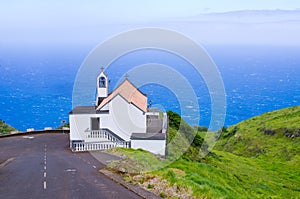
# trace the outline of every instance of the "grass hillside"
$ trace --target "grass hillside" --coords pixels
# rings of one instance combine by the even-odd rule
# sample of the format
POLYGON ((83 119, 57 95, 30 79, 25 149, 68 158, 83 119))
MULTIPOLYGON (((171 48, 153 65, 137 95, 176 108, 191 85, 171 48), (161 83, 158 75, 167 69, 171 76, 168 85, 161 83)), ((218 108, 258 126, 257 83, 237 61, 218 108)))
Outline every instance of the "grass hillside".
POLYGON ((249 157, 256 157, 264 159, 269 159, 281 161, 290 161, 294 159, 298 159, 300 154, 300 106, 297 106, 266 113, 262 115, 251 118, 231 127, 230 127, 222 132, 221 137, 215 149, 227 151, 240 156, 249 157))
POLYGON ((8 134, 12 131, 16 131, 16 129, 8 125, 3 121, 0 119, 0 134, 8 134))
POLYGON ((298 133, 299 126, 300 107, 292 107, 290 108, 264 114, 250 119, 228 128, 222 128, 223 132, 214 150, 204 157, 199 157, 199 151, 206 148, 199 145, 206 144, 203 139, 205 132, 197 132, 197 129, 190 127, 184 122, 180 125, 180 116, 172 112, 168 112, 169 120, 168 143, 168 156, 163 160, 148 152, 142 150, 124 149, 114 149, 112 152, 122 154, 126 157, 118 162, 112 162, 108 167, 120 173, 130 182, 141 186, 165 198, 300 198, 300 172, 299 168, 300 162, 299 140, 298 133), (174 158, 181 151, 182 147, 187 147, 186 152, 178 159, 174 158), (192 135, 196 137, 190 141, 192 135), (176 142, 171 141, 177 137, 176 142))

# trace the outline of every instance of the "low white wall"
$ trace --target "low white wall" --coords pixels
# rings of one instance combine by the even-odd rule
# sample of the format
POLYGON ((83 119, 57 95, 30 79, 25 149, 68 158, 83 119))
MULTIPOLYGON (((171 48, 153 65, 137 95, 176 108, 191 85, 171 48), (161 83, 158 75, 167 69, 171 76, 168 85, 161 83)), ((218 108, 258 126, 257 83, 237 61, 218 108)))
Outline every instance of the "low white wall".
POLYGON ((96 114, 78 114, 74 115, 69 115, 70 127, 70 140, 84 140, 85 138, 84 134, 85 130, 90 129, 91 124, 90 123, 91 117, 100 117, 96 114))
POLYGON ((131 140, 131 148, 136 149, 140 148, 151 152, 155 154, 163 155, 164 157, 165 153, 166 141, 164 140, 131 140))

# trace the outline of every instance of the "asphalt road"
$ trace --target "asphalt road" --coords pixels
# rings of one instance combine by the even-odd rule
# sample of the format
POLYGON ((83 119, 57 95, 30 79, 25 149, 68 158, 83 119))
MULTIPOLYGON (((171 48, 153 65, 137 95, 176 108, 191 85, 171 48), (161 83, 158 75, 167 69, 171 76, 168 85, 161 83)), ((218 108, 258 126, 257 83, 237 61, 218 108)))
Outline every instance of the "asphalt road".
POLYGON ((21 198, 31 199, 41 198, 45 199, 76 198, 80 199, 97 198, 116 198, 120 199, 133 198, 140 198, 139 196, 120 185, 114 182, 102 174, 97 171, 105 166, 99 162, 89 153, 72 153, 68 148, 68 134, 62 134, 43 134, 2 138, 0 140, 0 199, 21 198))

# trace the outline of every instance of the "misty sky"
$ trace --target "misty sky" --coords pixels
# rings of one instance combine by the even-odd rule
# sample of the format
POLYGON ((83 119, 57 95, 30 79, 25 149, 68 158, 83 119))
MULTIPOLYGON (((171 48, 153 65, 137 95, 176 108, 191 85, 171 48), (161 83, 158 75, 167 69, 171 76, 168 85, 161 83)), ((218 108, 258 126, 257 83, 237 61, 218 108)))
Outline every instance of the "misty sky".
POLYGON ((38 24, 44 21, 53 22, 66 21, 71 20, 68 22, 76 23, 75 18, 80 24, 81 20, 88 20, 95 21, 100 20, 112 22, 115 21, 159 19, 166 17, 172 17, 193 16, 201 13, 224 12, 239 10, 246 10, 278 9, 291 10, 300 9, 300 0, 253 0, 249 1, 229 0, 189 0, 185 1, 179 0, 153 0, 149 1, 145 0, 128 0, 124 1, 120 0, 112 0, 108 1, 102 0, 89 0, 85 1, 73 0, 51 1, 47 0, 43 1, 37 0, 11 0, 9 1, 1 1, 0 5, 0 15, 2 20, 5 19, 12 22, 29 22, 38 24))
MULTIPOLYGON (((233 36, 242 39, 248 38, 250 35, 244 35, 243 30, 229 22, 227 25, 214 23, 208 26, 199 24, 187 24, 180 20, 206 13, 225 12, 241 10, 297 10, 300 12, 300 0, 253 0, 249 1, 229 0, 189 0, 185 1, 177 0, 153 0, 149 1, 133 0, 112 0, 108 1, 100 0, 89 0, 85 1, 73 0, 52 1, 28 0, 11 0, 9 1, 1 1, 0 6, 0 26, 1 32, 0 43, 7 45, 11 43, 57 43, 62 42, 97 43, 110 36, 129 29, 150 26, 168 28, 175 30, 180 31, 193 37, 199 38, 201 42, 210 41, 219 42, 220 35, 215 35, 215 30, 225 36, 225 42, 231 42, 227 37, 239 31, 243 36, 235 35, 233 36), (212 29, 205 35, 204 30, 212 29), (235 30, 231 34, 230 30, 235 30), (202 33, 197 36, 196 33, 202 33)), ((288 24, 285 31, 292 35, 283 36, 280 31, 282 31, 281 24, 271 24, 270 26, 262 27, 255 26, 253 30, 258 28, 258 33, 265 33, 265 39, 258 34, 258 42, 269 38, 268 33, 275 32, 279 38, 286 38, 281 41, 284 43, 287 37, 293 43, 299 30, 299 24, 288 24), (260 28, 267 28, 267 31, 260 28)), ((293 16, 290 16, 289 21, 294 21, 293 16)), ((274 37, 274 41, 279 39, 274 37)), ((248 30, 244 30, 246 34, 248 30)))

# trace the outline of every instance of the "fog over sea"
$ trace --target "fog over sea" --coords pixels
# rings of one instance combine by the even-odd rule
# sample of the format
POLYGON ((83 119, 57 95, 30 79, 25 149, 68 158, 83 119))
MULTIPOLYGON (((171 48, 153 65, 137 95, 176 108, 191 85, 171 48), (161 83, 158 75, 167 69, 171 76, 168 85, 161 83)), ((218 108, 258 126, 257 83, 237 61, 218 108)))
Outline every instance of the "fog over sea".
MULTIPOLYGON (((84 59, 92 49, 91 46, 77 46, 73 47, 47 48, 0 48, 0 119, 20 130, 24 131, 28 128, 42 129, 46 127, 56 128, 60 125, 62 120, 68 120, 68 114, 72 107, 72 91, 77 72, 84 59)), ((269 111, 300 104, 300 47, 289 45, 204 45, 207 51, 216 64, 223 79, 226 92, 227 108, 225 126, 229 126, 256 115, 269 111)), ((116 60, 106 71, 110 79, 110 91, 114 88, 121 77, 130 68, 139 65, 149 63, 158 63, 167 65, 172 67, 188 80, 196 93, 200 109, 200 125, 208 126, 210 121, 211 103, 209 93, 205 84, 201 77, 195 74, 190 65, 184 60, 169 53, 156 50, 142 50, 131 53, 116 60)), ((158 104, 166 110, 172 110, 179 113, 182 108, 190 110, 188 115, 182 115, 185 120, 192 125, 195 125, 195 108, 192 104, 181 108, 175 95, 168 89, 156 84, 150 84, 140 88, 154 104, 158 104)), ((88 98, 81 102, 86 105, 93 105, 94 99, 88 98)), ((173 84, 181 84, 175 80, 173 84)), ((93 92, 90 96, 95 96, 93 92)))
MULTIPOLYGON (((227 107, 225 126, 229 126, 249 118, 266 112, 300 104, 300 10, 277 10, 244 10, 220 13, 209 13, 190 16, 190 15, 144 19, 127 20, 122 18, 98 18, 93 15, 72 15, 69 20, 56 20, 45 15, 40 21, 27 15, 21 16, 6 13, 10 20, 3 19, 1 23, 3 28, 0 39, 0 119, 20 130, 24 131, 28 128, 43 129, 47 127, 55 128, 61 125, 61 120, 68 120, 68 114, 72 109, 72 94, 77 72, 84 60, 95 47, 115 35, 137 28, 154 27, 176 31, 191 39, 204 47, 217 66, 224 83, 226 94, 227 107)), ((208 126, 211 119, 211 101, 207 86, 201 77, 186 60, 165 51, 145 49, 127 54, 117 59, 107 68, 106 72, 111 80, 109 86, 111 91, 129 70, 137 66, 150 63, 156 63, 172 67, 176 71, 189 82, 195 92, 200 110, 200 123, 197 122, 197 107, 182 88, 179 94, 184 96, 184 102, 181 108, 176 95, 167 88, 157 84, 144 85, 140 89, 148 95, 148 100, 165 110, 172 110, 182 114, 183 118, 191 125, 201 125, 208 126)), ((93 92, 83 92, 79 105, 94 105, 95 88, 93 92)), ((166 76, 175 86, 181 86, 181 81, 173 77, 166 76)), ((99 62, 99 71, 95 71, 94 75, 85 77, 94 81, 102 66, 99 62)), ((132 77, 128 77, 132 82, 137 81, 132 77)), ((118 44, 109 49, 118 48, 118 44)), ((66 19, 64 11, 62 17, 66 19)), ((161 74, 161 70, 156 73, 161 74)))

